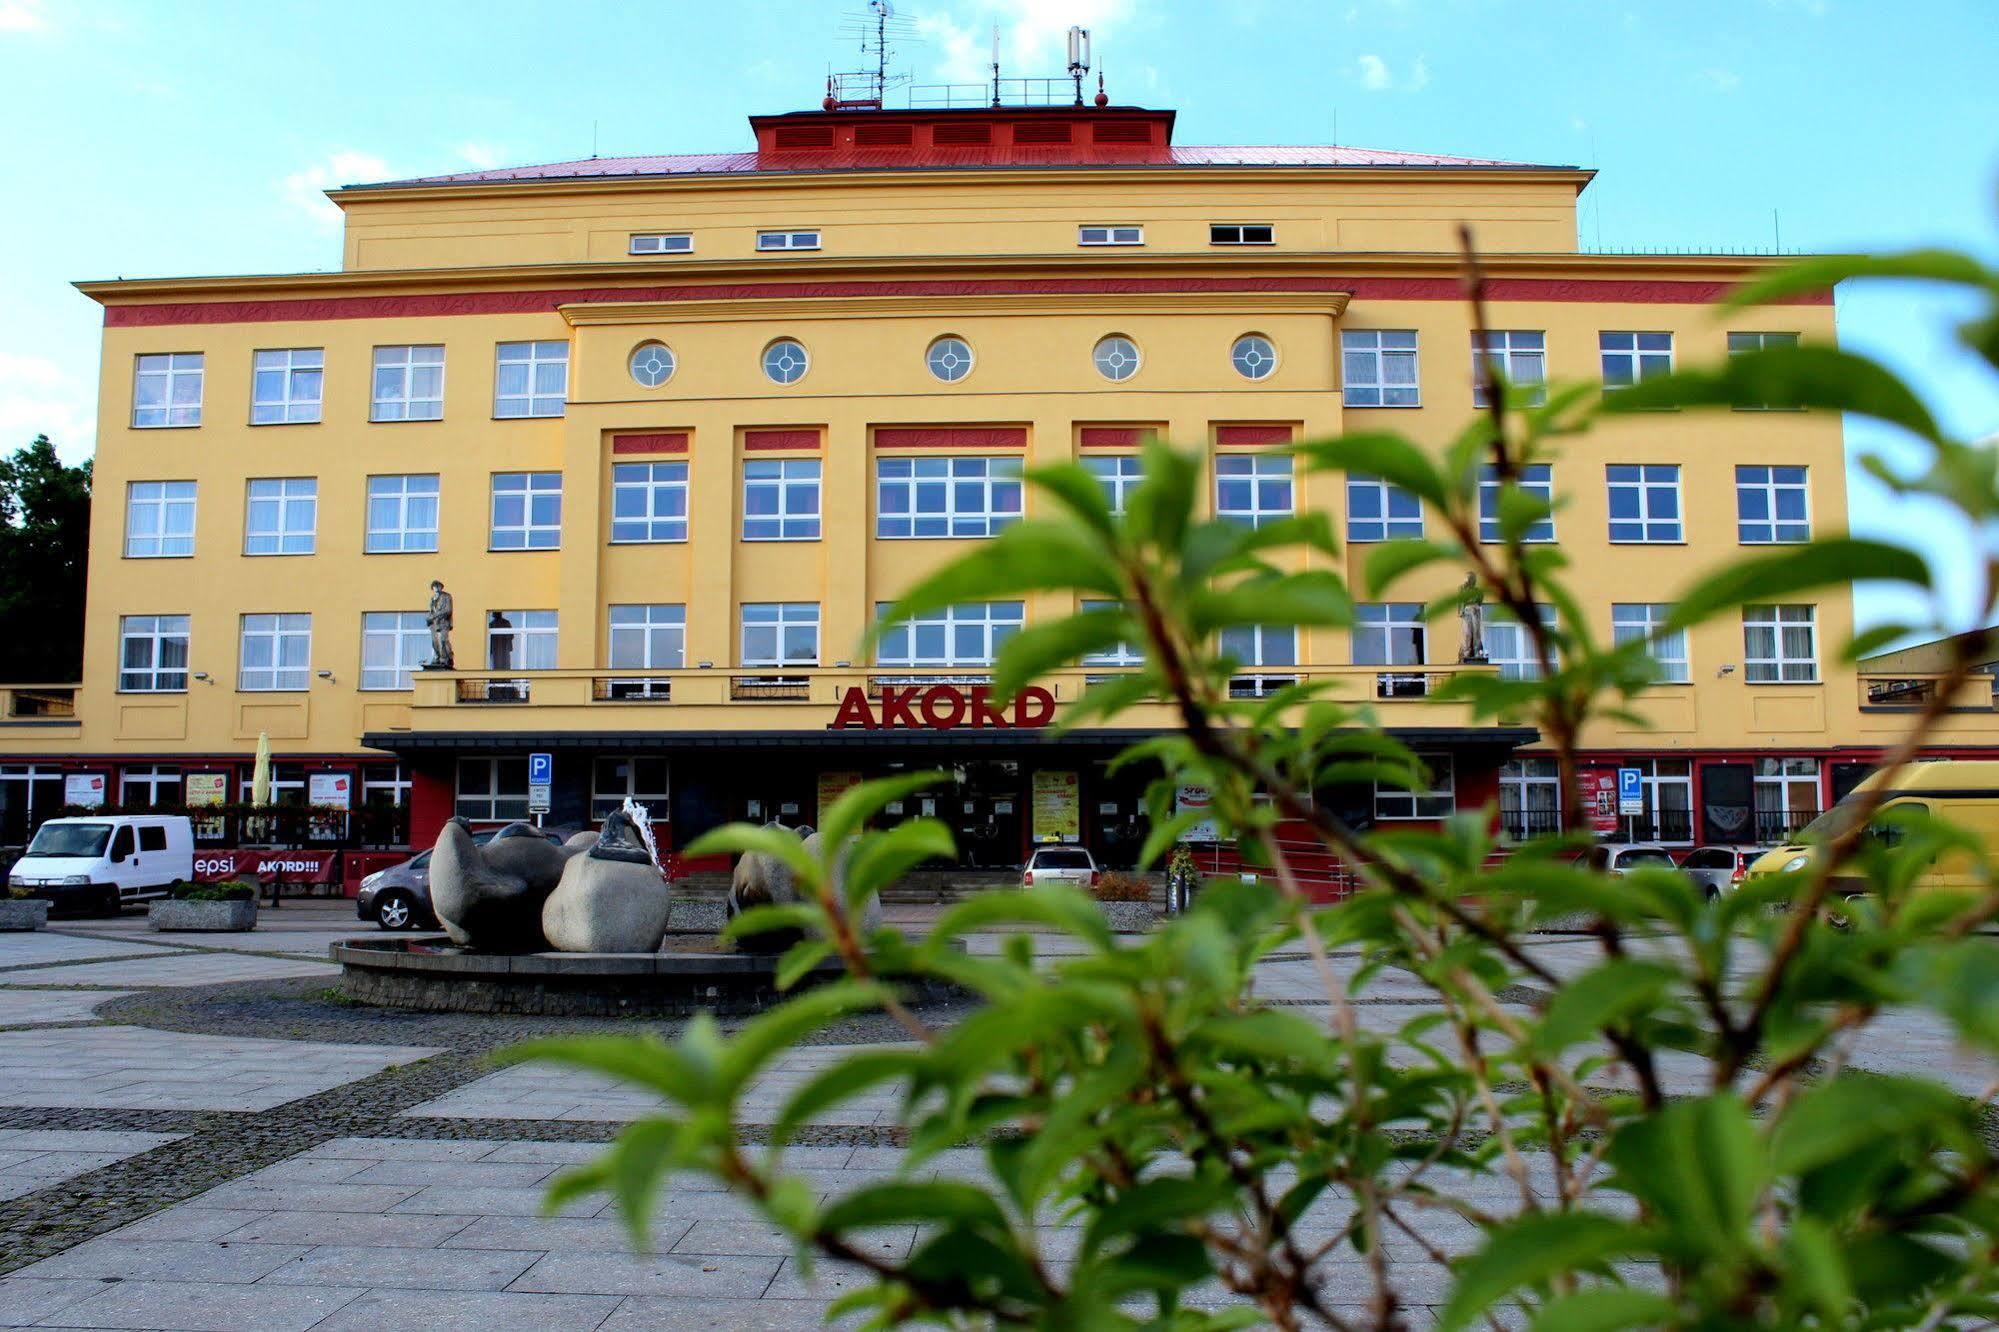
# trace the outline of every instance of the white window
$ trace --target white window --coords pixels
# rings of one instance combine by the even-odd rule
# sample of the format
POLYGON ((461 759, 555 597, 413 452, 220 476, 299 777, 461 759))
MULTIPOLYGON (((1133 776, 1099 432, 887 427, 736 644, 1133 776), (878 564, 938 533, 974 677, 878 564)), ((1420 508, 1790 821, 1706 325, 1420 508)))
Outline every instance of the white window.
POLYGON ((1134 225, 1081 225, 1078 230, 1078 244, 1082 246, 1139 246, 1144 244, 1143 227, 1134 225))
POLYGON ((1271 667, 1294 667, 1297 663, 1297 634, 1295 625, 1256 624, 1228 626, 1219 633, 1219 645, 1222 655, 1234 660, 1238 667, 1250 668, 1271 667))
POLYGON ((744 603, 741 608, 742 619, 739 664, 746 667, 816 666, 819 661, 820 606, 816 603, 744 603))
POLYGON ((444 348, 440 345, 394 345, 374 348, 370 419, 376 422, 441 420, 443 405, 444 348))
POLYGON ((497 473, 492 476, 490 550, 554 550, 560 546, 562 482, 561 473, 497 473))
POLYGON ((118 688, 120 692, 185 692, 188 685, 189 617, 185 615, 140 615, 122 617, 120 621, 120 671, 118 688))
POLYGON ((972 350, 965 340, 956 336, 944 336, 932 342, 926 352, 926 365, 931 374, 942 382, 953 383, 963 380, 971 372, 974 362, 972 350))
POLYGON ((1216 511, 1218 517, 1257 527, 1294 514, 1292 458, 1286 454, 1225 454, 1215 457, 1216 511))
POLYGON ((1658 464, 1610 464, 1606 466, 1609 510, 1609 539, 1615 543, 1675 543, 1683 540, 1679 466, 1658 464))
POLYGON ((1142 366, 1142 356, 1135 341, 1123 335, 1110 335, 1099 340, 1092 352, 1093 364, 1103 377, 1115 383, 1130 380, 1142 366))
POLYGON ((684 462, 661 462, 653 463, 622 463, 613 465, 611 540, 615 543, 686 541, 688 528, 687 507, 688 464, 684 462))
MULTIPOLYGON (((1142 648, 1136 644, 1121 642, 1108 649, 1083 655, 1082 663, 1089 666, 1122 667, 1143 665, 1145 660, 1142 648)), ((1079 607, 1085 613, 1095 612, 1100 613, 1116 610, 1121 604, 1115 601, 1102 599, 1084 599, 1079 607)))
POLYGON ((1210 243, 1214 245, 1268 245, 1274 243, 1274 226, 1270 224, 1210 224, 1210 243))
POLYGON ((1806 757, 1767 757, 1756 759, 1753 782, 1753 795, 1756 839, 1759 843, 1778 842, 1795 832, 1820 812, 1820 767, 1817 759, 1806 757))
POLYGON ((761 252, 807 250, 818 250, 821 244, 820 231, 813 230, 761 231, 757 233, 756 248, 761 252))
MULTIPOLYGON (((1481 466, 1479 481, 1480 541, 1495 544, 1502 540, 1499 502, 1503 488, 1493 465, 1481 466)), ((1552 464, 1525 464, 1518 468, 1517 487, 1520 491, 1552 507, 1552 464)), ((1555 540, 1554 521, 1551 508, 1549 514, 1529 524, 1521 536, 1523 542, 1551 542, 1555 540)))
POLYGON ((1420 406, 1417 333, 1413 330, 1355 330, 1342 330, 1343 405, 1349 407, 1411 407, 1420 406))
POLYGON ((1355 624, 1351 634, 1352 664, 1374 666, 1419 666, 1427 663, 1427 627, 1423 619, 1421 603, 1363 603, 1356 606, 1355 624))
POLYGON ((820 534, 821 461, 816 458, 752 459, 744 461, 743 539, 747 541, 817 540, 820 534))
POLYGON ((550 670, 555 668, 557 659, 558 613, 553 610, 494 610, 488 612, 486 624, 487 668, 491 670, 550 670))
POLYGON ((426 614, 422 612, 364 612, 362 619, 362 661, 359 687, 363 690, 409 690, 413 684, 413 674, 429 659, 430 639, 426 614))
POLYGON ((248 481, 244 554, 249 555, 281 555, 312 554, 315 548, 317 487, 315 478, 273 478, 248 481))
POLYGON ((368 507, 364 551, 370 553, 434 552, 438 549, 439 477, 435 474, 370 476, 368 483, 368 507))
POLYGON ((1635 759, 1619 765, 1638 768, 1641 773, 1641 788, 1645 805, 1644 814, 1621 817, 1622 833, 1627 840, 1685 844, 1693 841, 1692 762, 1686 759, 1635 759))
POLYGON ((776 384, 787 385, 795 383, 802 379, 810 368, 810 356, 803 344, 793 339, 779 339, 769 344, 762 353, 761 364, 766 377, 776 384))
POLYGON ((496 349, 495 395, 493 413, 495 418, 561 417, 564 413, 568 383, 569 344, 564 340, 499 343, 496 349))
MULTIPOLYGON (((1483 633, 1488 662, 1495 667, 1500 678, 1514 680, 1536 679, 1541 677, 1541 665, 1529 630, 1503 606, 1493 606, 1483 633)), ((1555 609, 1550 603, 1536 603, 1539 621, 1551 630, 1558 623, 1555 609)), ((1551 642, 1552 664, 1559 669, 1559 653, 1551 642)))
POLYGON ((1684 628, 1668 630, 1665 626, 1673 610, 1672 604, 1646 603, 1617 603, 1612 606, 1613 647, 1634 641, 1649 641, 1649 654, 1658 666, 1660 680, 1669 683, 1687 683, 1690 679, 1687 632, 1684 628))
POLYGON ((119 802, 127 808, 157 808, 180 804, 182 776, 179 767, 160 765, 143 765, 124 768, 120 776, 119 802))
POLYGON ((1556 760, 1547 758, 1522 758, 1503 763, 1499 770, 1499 802, 1500 824, 1503 835, 1516 841, 1558 833, 1561 828, 1561 806, 1559 766, 1556 760))
MULTIPOLYGON (((362 768, 361 797, 364 809, 406 810, 410 804, 410 797, 413 783, 407 769, 399 763, 391 765, 370 765, 362 768)), ((390 844, 407 838, 406 820, 390 819, 381 833, 368 839, 390 844)))
POLYGON ((1807 468, 1800 466, 1736 466, 1736 473, 1739 542, 1746 544, 1803 542, 1810 539, 1807 479, 1807 468))
POLYGON ((1500 378, 1515 389, 1515 400, 1533 405, 1545 402, 1545 334, 1539 331, 1494 330, 1486 332, 1482 362, 1478 334, 1472 334, 1474 401, 1479 406, 1488 405, 1487 384, 1488 375, 1500 378))
POLYGON ((610 606, 608 612, 609 644, 609 664, 613 667, 627 669, 681 669, 684 665, 685 637, 685 606, 680 604, 628 604, 610 606))
POLYGON ((1672 369, 1672 337, 1670 333, 1604 332, 1599 335, 1600 347, 1601 377, 1605 391, 1613 391, 1652 377, 1670 373, 1672 369))
POLYGON ((644 808, 654 820, 663 822, 670 817, 670 798, 667 759, 654 757, 623 757, 605 756, 594 759, 591 818, 600 821, 621 808, 627 799, 644 808))
POLYGON ((1376 478, 1362 475, 1349 475, 1347 482, 1347 539, 1351 542, 1375 542, 1400 538, 1420 538, 1425 530, 1420 500, 1413 492, 1376 478))
POLYGON ((203 353, 143 354, 136 359, 132 424, 136 428, 188 427, 201 424, 204 366, 203 353))
POLYGON ((478 822, 503 822, 528 818, 528 760, 524 757, 512 758, 463 758, 459 760, 455 815, 478 822))
MULTIPOLYGON (((890 667, 989 667, 1003 643, 1025 623, 1023 601, 964 603, 888 627, 880 637, 877 664, 890 667)), ((889 608, 885 602, 877 606, 878 618, 889 608)))
POLYGON ((1815 682, 1818 678, 1814 605, 1748 605, 1743 609, 1745 677, 1749 683, 1815 682))
POLYGON ((634 381, 642 387, 652 389, 664 385, 673 375, 677 366, 677 360, 669 347, 659 341, 648 341, 636 346, 628 360, 628 371, 634 381))
POLYGON ((879 457, 876 462, 878 538, 990 537, 1021 516, 1023 504, 1022 464, 1018 457, 917 457, 879 457))
POLYGON ((1261 334, 1246 334, 1236 340, 1231 349, 1231 364, 1240 375, 1252 381, 1265 379, 1273 373, 1277 365, 1277 355, 1273 343, 1261 334))
POLYGON ((193 554, 196 511, 196 483, 191 481, 130 482, 128 490, 124 555, 129 558, 156 558, 189 556, 193 554))
MULTIPOLYGON (((1732 356, 1746 354, 1773 348, 1797 346, 1800 336, 1795 332, 1730 332, 1727 336, 1727 351, 1732 356)), ((1773 404, 1736 403, 1735 410, 1755 410, 1772 409, 1773 404)))
POLYGON ((628 253, 634 255, 683 254, 694 252, 693 238, 690 233, 642 233, 630 235, 628 253))
POLYGON ((1112 512, 1118 514, 1125 513, 1129 495, 1143 479, 1142 460, 1136 454, 1086 456, 1082 461, 1084 466, 1103 486, 1112 512))
POLYGON ((1377 783, 1375 789, 1375 818, 1381 821, 1446 818, 1456 812, 1454 776, 1451 755, 1418 755, 1427 778, 1426 786, 1413 790, 1377 783))
POLYGON ((308 688, 310 668, 311 613, 247 614, 241 617, 238 689, 242 691, 302 691, 308 688))
POLYGON ((254 353, 252 424, 308 423, 321 421, 322 386, 324 362, 323 348, 306 349, 259 350, 254 353))

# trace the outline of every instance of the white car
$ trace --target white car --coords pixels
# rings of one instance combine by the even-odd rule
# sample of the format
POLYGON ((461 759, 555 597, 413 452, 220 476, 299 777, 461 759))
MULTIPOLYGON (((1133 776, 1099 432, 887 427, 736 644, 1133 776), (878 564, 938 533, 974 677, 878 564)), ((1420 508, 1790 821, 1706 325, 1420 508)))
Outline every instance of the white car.
POLYGON ((1062 883, 1086 889, 1095 885, 1099 877, 1099 871, 1090 853, 1083 847, 1071 844, 1037 846, 1022 871, 1022 887, 1031 887, 1037 884, 1062 883))
POLYGON ((43 823, 7 877, 10 887, 24 889, 61 907, 72 907, 100 914, 117 915, 124 903, 163 897, 174 882, 193 879, 193 833, 187 816, 107 815, 57 818, 43 823))

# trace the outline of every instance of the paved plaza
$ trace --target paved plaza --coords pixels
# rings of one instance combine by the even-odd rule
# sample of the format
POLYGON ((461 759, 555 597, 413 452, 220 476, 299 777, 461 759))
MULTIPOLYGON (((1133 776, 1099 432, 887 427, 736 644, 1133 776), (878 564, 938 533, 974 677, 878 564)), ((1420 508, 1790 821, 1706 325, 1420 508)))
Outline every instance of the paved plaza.
MULTIPOLYGON (((649 1253, 633 1254, 606 1198, 585 1198, 550 1218, 540 1214, 547 1181, 566 1166, 587 1159, 653 1099, 589 1076, 541 1066, 495 1067, 489 1055, 521 1037, 617 1027, 601 1019, 527 1019, 387 1012, 342 1003, 325 946, 358 932, 346 903, 288 905, 246 936, 148 936, 141 918, 60 923, 45 933, 0 935, 0 1327, 199 1329, 534 1329, 780 1329, 821 1327, 824 1305, 856 1279, 830 1263, 804 1270, 781 1235, 707 1180, 673 1179, 655 1204, 649 1253)), ((786 1163, 824 1196, 905 1170, 886 1094, 850 1102, 812 1127, 786 1163)), ((1996 1069, 1955 1049, 1936 1023, 1898 1014, 1874 1031, 1852 1056, 1864 1068, 1925 1071, 1975 1094, 1996 1069)), ((848 1021, 775 1063, 745 1097, 747 1120, 768 1125, 789 1089, 850 1047, 903 1040, 900 1029, 871 1016, 848 1021)), ((1448 1273, 1425 1252, 1460 1253, 1476 1240, 1472 1227, 1454 1216, 1423 1216, 1418 1233, 1386 1246, 1420 1326, 1448 1288, 1448 1273)), ((1386 1031, 1426 1011, 1426 991, 1413 977, 1391 971, 1368 984, 1355 1011, 1368 1027, 1386 1031)), ((1324 1003, 1313 967, 1293 954, 1265 962, 1257 986, 1264 999, 1300 1007, 1324 1003)), ((1561 975, 1589 965, 1591 941, 1551 937, 1532 946, 1561 975)), ((1301 1219, 1301 1235, 1331 1237, 1346 1221, 1347 1203, 1328 1196, 1301 1219)), ((917 1175, 980 1175, 982 1156, 957 1150, 924 1162, 917 1175)), ((1052 1262, 1072 1253, 1079 1233, 1050 1221, 1036 1239, 1052 1262)), ((1495 1208, 1511 1205, 1510 1182, 1448 1181, 1495 1208)), ((1368 1287, 1358 1263, 1335 1269, 1334 1293, 1357 1303, 1368 1287)), ((887 1227, 868 1238, 888 1257, 909 1252, 915 1228, 887 1227)), ((1693 1090, 1696 1066, 1666 1059, 1668 1083, 1693 1090)), ((1351 977, 1359 959, 1338 957, 1337 970, 1351 977)))

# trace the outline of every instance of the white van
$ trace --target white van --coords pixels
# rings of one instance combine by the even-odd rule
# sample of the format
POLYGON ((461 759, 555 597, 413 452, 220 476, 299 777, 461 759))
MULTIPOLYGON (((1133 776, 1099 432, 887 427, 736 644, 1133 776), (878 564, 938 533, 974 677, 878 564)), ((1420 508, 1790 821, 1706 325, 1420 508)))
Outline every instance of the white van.
POLYGON ((194 852, 191 822, 187 816, 110 815, 55 818, 43 823, 9 875, 10 887, 25 888, 55 904, 114 916, 124 903, 164 897, 171 883, 192 880, 194 852))

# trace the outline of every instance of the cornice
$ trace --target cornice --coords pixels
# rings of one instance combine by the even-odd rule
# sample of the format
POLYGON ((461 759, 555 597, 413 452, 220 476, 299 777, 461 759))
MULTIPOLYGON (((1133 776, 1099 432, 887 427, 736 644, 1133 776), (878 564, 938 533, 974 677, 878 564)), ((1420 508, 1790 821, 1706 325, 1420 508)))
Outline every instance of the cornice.
POLYGON ((1054 294, 972 293, 948 296, 883 294, 868 296, 790 297, 679 302, 587 302, 557 306, 559 313, 574 327, 758 321, 808 308, 814 318, 908 318, 963 314, 1037 316, 1055 314, 1143 313, 1160 314, 1244 311, 1317 314, 1336 317, 1346 310, 1351 292, 1093 292, 1054 294))

